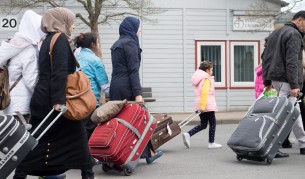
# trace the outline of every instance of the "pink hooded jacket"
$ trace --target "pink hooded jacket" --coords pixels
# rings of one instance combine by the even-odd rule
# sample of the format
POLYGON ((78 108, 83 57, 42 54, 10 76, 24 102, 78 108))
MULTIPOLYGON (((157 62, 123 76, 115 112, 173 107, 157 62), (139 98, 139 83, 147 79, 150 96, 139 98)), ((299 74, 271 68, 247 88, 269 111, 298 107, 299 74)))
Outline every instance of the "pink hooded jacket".
POLYGON ((218 111, 215 98, 214 78, 214 76, 211 76, 203 70, 197 69, 193 75, 192 78, 192 85, 196 88, 194 89, 195 99, 195 110, 202 110, 205 112, 214 111, 218 111), (211 85, 209 90, 208 97, 205 109, 200 109, 201 100, 203 100, 203 98, 201 95, 203 85, 205 79, 211 80, 210 81, 211 85))
POLYGON ((256 72, 255 87, 255 97, 258 98, 263 91, 264 89, 263 81, 262 72, 262 64, 259 64, 259 66, 257 66, 255 70, 256 72))

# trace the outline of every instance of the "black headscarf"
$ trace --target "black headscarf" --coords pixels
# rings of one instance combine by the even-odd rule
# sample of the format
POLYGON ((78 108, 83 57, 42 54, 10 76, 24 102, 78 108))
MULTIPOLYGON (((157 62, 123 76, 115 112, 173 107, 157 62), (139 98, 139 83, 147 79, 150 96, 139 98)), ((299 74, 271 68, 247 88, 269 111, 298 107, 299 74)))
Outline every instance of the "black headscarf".
POLYGON ((133 39, 136 43, 139 48, 139 40, 137 34, 136 34, 139 28, 140 24, 140 20, 136 18, 132 17, 126 17, 122 22, 120 25, 119 30, 119 34, 121 35, 125 35, 133 39))

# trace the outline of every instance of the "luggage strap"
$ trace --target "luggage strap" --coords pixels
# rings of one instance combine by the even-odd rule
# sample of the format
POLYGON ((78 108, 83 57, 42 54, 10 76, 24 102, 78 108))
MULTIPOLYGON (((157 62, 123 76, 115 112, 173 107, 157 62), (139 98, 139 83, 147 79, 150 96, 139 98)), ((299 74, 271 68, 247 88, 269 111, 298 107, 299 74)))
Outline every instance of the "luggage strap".
POLYGON ((124 120, 119 118, 115 118, 116 120, 124 125, 132 131, 132 132, 136 134, 139 139, 141 136, 138 130, 129 123, 128 122, 124 120))

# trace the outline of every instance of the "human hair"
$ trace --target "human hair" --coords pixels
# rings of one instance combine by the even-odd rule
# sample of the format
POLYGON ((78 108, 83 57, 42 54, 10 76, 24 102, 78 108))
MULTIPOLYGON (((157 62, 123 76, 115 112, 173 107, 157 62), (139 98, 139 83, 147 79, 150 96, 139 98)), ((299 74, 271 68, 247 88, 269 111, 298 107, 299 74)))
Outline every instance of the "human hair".
POLYGON ((213 63, 209 61, 204 61, 200 63, 199 69, 205 71, 212 68, 213 67, 213 63))
POLYGON ((295 20, 301 17, 301 18, 305 19, 305 11, 301 11, 297 12, 293 17, 292 20, 295 20))
POLYGON ((267 87, 272 85, 272 84, 271 80, 264 80, 263 83, 264 86, 267 87))
POLYGON ((97 43, 97 36, 95 34, 91 33, 80 33, 79 36, 76 37, 74 41, 76 47, 79 48, 79 47, 84 48, 91 48, 92 43, 95 44, 97 43))

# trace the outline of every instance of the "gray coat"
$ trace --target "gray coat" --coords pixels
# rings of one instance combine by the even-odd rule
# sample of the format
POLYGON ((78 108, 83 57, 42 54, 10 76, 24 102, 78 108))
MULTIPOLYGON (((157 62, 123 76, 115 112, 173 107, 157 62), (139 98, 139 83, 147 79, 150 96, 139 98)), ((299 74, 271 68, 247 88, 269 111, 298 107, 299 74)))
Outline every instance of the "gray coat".
POLYGON ((303 45, 302 34, 295 25, 294 23, 288 24, 270 34, 266 39, 266 46, 264 51, 262 55, 263 77, 264 80, 269 80, 276 81, 285 82, 289 83, 292 90, 298 88, 302 89, 303 79, 302 72, 303 74, 302 55, 303 45))

